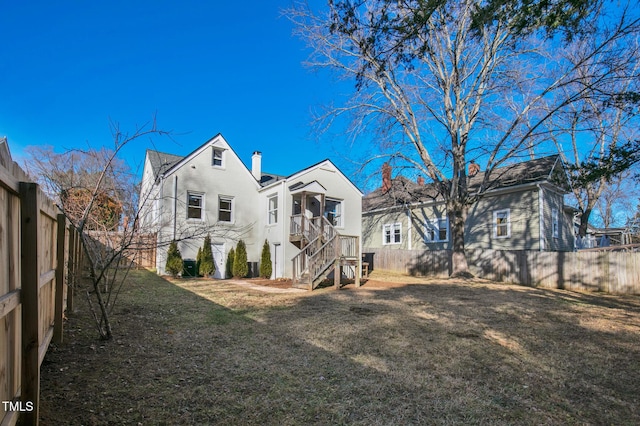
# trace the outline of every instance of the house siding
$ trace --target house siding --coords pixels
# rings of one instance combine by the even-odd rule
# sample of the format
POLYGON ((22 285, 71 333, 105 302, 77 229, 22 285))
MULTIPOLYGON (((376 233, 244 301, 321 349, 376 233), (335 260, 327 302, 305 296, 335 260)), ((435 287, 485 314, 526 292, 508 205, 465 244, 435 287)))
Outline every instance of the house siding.
POLYGON ((478 248, 485 248, 501 250, 539 250, 539 220, 537 191, 522 191, 486 196, 470 207, 465 232, 466 247, 471 249, 478 248), (510 237, 500 238, 494 236, 494 212, 509 209, 510 221, 510 237))
POLYGON ((544 224, 543 229, 543 238, 546 250, 551 251, 572 251, 574 248, 574 239, 572 221, 568 219, 564 212, 563 195, 549 189, 543 189, 543 220, 544 224), (559 230, 557 238, 553 236, 553 210, 557 210, 559 230))
MULTIPOLYGON (((486 195, 470 207, 465 228, 465 247, 471 249, 522 250, 541 251, 540 236, 540 200, 538 186, 524 190, 508 191, 486 195), (510 237, 496 238, 493 230, 494 211, 509 210, 510 222, 510 237)), ((365 249, 377 249, 382 248, 424 250, 447 250, 452 248, 450 229, 447 242, 429 242, 425 240, 425 227, 428 221, 438 218, 446 218, 446 210, 444 202, 433 202, 411 207, 411 231, 409 232, 406 208, 395 207, 375 212, 364 212, 363 217, 363 242, 365 249), (382 226, 387 223, 402 223, 402 244, 382 245, 382 226), (411 233, 411 245, 407 242, 411 233)), ((563 195, 549 189, 543 189, 542 195, 543 227, 543 250, 548 251, 573 251, 572 223, 563 210, 563 195), (552 234, 552 209, 558 209, 559 237, 555 239, 552 234)))
POLYGON ((362 234, 365 247, 374 248, 378 248, 389 247, 399 249, 409 249, 408 238, 408 230, 407 209, 395 208, 381 213, 365 213, 362 217, 362 234), (383 244, 383 226, 386 224, 395 224, 398 223, 401 225, 401 244, 383 244))

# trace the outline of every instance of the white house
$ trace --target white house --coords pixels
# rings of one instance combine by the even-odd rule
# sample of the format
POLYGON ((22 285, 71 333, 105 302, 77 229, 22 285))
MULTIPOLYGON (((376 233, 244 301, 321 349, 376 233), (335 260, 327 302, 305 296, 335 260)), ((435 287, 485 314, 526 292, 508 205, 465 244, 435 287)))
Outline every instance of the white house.
POLYGON ((247 244, 248 262, 259 262, 264 240, 270 243, 273 268, 272 278, 286 277, 307 288, 312 288, 332 271, 339 260, 350 267, 344 269, 351 275, 359 270, 361 230, 362 192, 328 159, 285 177, 261 172, 262 158, 260 151, 253 153, 251 169, 246 167, 220 133, 184 157, 147 150, 141 187, 139 213, 141 231, 157 233, 158 248, 155 265, 159 274, 164 274, 168 241, 177 240, 183 259, 195 259, 206 233, 211 235, 217 278, 224 278, 226 257, 230 249, 236 246, 240 238, 247 244))

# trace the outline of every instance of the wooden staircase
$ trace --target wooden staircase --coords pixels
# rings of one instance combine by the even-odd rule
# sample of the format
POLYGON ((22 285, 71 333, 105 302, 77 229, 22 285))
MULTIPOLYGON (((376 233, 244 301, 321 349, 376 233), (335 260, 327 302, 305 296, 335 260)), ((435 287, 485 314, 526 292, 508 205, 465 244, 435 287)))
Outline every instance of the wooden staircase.
POLYGON ((330 273, 334 270, 334 282, 339 287, 342 266, 355 266, 356 284, 359 285, 360 260, 359 255, 359 237, 339 234, 333 225, 323 216, 309 219, 301 215, 292 216, 290 237, 292 242, 299 244, 300 251, 293 259, 293 287, 313 290, 328 277, 330 273))

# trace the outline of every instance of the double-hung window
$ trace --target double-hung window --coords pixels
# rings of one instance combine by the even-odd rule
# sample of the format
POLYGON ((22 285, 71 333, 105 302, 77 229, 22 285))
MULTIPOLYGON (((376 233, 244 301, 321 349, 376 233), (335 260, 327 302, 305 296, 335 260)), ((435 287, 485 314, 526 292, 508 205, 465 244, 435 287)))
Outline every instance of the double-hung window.
POLYGON ((233 218, 233 198, 230 197, 220 196, 219 199, 218 220, 222 222, 232 222, 233 218))
POLYGON ((392 224, 383 224, 383 245, 400 244, 402 239, 402 228, 401 223, 396 223, 392 224))
POLYGON ((192 192, 187 192, 187 219, 194 219, 203 220, 203 214, 204 194, 192 192))
POLYGON ((216 167, 223 167, 224 163, 224 150, 216 148, 213 148, 212 159, 212 165, 216 167))
POLYGON ((505 209, 501 210, 497 210, 493 212, 493 238, 509 238, 511 235, 510 209, 505 209))
POLYGON ((558 209, 553 209, 552 212, 552 234, 553 238, 559 238, 559 213, 558 209))
POLYGON ((278 221, 278 199, 277 195, 275 195, 268 198, 268 224, 276 224, 278 221))
POLYGON ((429 243, 438 242, 444 242, 448 241, 449 237, 449 233, 448 218, 439 218, 431 220, 426 223, 425 236, 425 242, 429 243))

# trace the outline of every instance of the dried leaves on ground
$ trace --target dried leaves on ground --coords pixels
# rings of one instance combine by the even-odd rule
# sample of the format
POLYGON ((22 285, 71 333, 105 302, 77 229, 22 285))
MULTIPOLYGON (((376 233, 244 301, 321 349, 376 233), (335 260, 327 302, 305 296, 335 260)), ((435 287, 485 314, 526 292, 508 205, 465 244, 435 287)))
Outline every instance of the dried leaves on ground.
POLYGON ((144 270, 132 275, 113 316, 115 340, 99 342, 85 305, 79 299, 77 312, 68 314, 64 344, 52 345, 42 366, 41 425, 71 424, 366 424, 639 424, 640 297, 577 293, 470 281, 410 279, 406 277, 381 277, 394 283, 369 280, 360 290, 350 285, 340 291, 327 288, 312 292, 273 293, 208 279, 167 281, 144 270))

